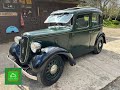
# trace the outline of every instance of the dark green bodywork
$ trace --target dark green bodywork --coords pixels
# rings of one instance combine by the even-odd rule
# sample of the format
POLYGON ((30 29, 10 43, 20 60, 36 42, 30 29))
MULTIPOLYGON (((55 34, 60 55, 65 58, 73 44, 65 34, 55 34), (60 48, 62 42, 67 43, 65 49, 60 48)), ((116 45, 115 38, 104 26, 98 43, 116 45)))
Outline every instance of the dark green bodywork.
MULTIPOLYGON (((22 36, 23 40, 25 37, 24 43, 21 43, 20 42, 21 48, 20 52, 21 54, 21 60, 26 61, 31 58, 32 54, 33 54, 30 48, 31 42, 38 42, 42 45, 42 49, 43 48, 50 46, 55 46, 60 47, 65 49, 71 53, 72 53, 73 57, 77 57, 81 55, 92 51, 93 49, 94 51, 94 46, 97 39, 100 35, 103 35, 104 38, 104 33, 102 31, 102 13, 99 9, 93 8, 69 8, 71 9, 59 10, 52 13, 53 14, 65 13, 69 13, 73 14, 73 27, 71 28, 65 27, 53 28, 49 28, 35 31, 29 32, 24 33, 22 36), (89 15, 90 19, 89 22, 89 26, 84 28, 76 28, 76 24, 75 26, 76 21, 76 17, 79 15, 82 15, 85 14, 89 15), (100 15, 101 17, 101 21, 98 26, 94 27, 92 25, 92 13, 96 13, 100 15), (21 52, 23 52, 22 54, 21 52)), ((22 42, 22 40, 20 41, 22 42)), ((105 43, 105 40, 104 41, 105 43)))

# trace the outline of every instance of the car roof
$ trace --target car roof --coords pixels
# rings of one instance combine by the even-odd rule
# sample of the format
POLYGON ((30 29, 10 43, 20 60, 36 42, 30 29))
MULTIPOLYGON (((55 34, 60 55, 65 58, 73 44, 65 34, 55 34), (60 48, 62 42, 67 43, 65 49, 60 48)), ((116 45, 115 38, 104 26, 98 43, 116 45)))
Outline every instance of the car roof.
POLYGON ((61 10, 58 10, 51 13, 52 14, 59 14, 64 13, 75 14, 89 12, 93 12, 100 13, 102 16, 102 11, 96 8, 92 7, 72 7, 74 8, 69 8, 61 10))

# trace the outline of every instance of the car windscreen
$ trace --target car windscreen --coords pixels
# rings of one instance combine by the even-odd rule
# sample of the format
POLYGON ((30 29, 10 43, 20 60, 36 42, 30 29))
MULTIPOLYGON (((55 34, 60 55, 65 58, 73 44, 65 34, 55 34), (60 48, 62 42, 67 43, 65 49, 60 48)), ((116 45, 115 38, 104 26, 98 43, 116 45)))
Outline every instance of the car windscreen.
POLYGON ((71 19, 73 16, 73 14, 53 14, 55 15, 50 15, 45 21, 44 23, 68 23, 71 19))

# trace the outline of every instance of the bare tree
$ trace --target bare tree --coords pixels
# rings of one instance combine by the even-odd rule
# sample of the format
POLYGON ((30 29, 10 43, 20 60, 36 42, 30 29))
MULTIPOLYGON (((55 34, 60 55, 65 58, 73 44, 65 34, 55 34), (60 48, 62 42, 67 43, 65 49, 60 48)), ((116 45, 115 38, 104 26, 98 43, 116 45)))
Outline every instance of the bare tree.
POLYGON ((79 6, 90 6, 98 8, 102 10, 105 17, 105 18, 109 18, 109 19, 114 16, 117 18, 119 16, 120 12, 120 6, 118 4, 118 0, 78 0, 79 2, 79 6))

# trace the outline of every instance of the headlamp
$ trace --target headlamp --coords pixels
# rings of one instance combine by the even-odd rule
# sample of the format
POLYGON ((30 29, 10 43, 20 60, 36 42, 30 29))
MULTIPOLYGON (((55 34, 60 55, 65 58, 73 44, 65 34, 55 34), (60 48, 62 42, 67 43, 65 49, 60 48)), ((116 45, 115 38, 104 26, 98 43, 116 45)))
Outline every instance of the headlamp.
POLYGON ((17 36, 14 38, 14 40, 18 45, 19 43, 22 38, 23 37, 17 36))
POLYGON ((31 45, 31 49, 33 53, 36 53, 38 49, 41 49, 41 44, 37 42, 32 42, 31 45))

